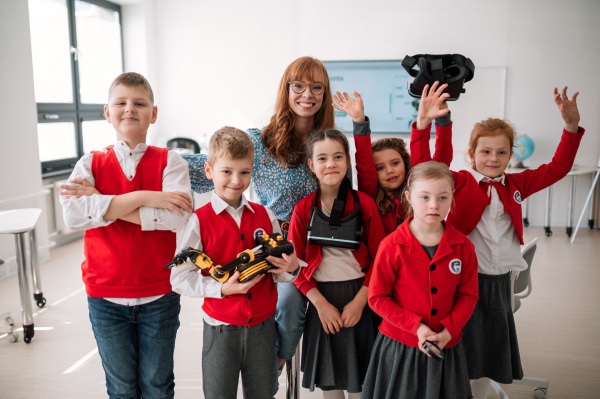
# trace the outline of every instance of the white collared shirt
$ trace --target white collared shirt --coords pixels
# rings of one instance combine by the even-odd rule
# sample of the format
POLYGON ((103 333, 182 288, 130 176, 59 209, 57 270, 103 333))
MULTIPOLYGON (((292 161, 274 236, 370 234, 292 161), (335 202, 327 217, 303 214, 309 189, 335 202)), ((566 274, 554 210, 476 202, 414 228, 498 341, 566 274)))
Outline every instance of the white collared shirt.
MULTIPOLYGON (((67 227, 73 230, 86 230, 98 227, 108 226, 114 221, 105 221, 104 217, 111 202, 115 195, 94 195, 92 196, 83 196, 79 198, 60 196, 60 202, 63 208, 63 214, 67 227)), ((162 192, 183 192, 191 196, 191 190, 188 164, 180 155, 173 151, 168 151, 167 164, 163 172, 162 192)), ((189 216, 188 212, 183 211, 184 215, 180 217, 175 211, 159 208, 142 207, 140 208, 141 230, 166 230, 175 231, 184 225, 189 216)), ((118 141, 113 149, 124 174, 131 181, 135 175, 137 166, 148 148, 148 144, 139 144, 133 150, 123 141, 118 141)), ((69 178, 69 182, 76 178, 83 178, 95 186, 95 179, 92 173, 92 154, 85 154, 77 163, 69 178)), ((139 305, 151 302, 162 296, 157 296, 141 298, 104 298, 114 303, 129 306, 139 305)))
MULTIPOLYGON (((201 275, 201 270, 188 259, 187 263, 172 269, 171 274, 171 284, 174 291, 185 296, 199 298, 224 298, 221 294, 221 283, 211 277, 201 275)), ((203 251, 199 221, 197 215, 193 213, 188 220, 184 228, 177 233, 177 253, 188 247, 203 251)), ((224 211, 228 212, 239 227, 244 209, 247 207, 250 211, 255 212, 243 194, 240 205, 236 210, 230 206, 213 191, 210 200, 213 209, 217 215, 224 211)), ((285 272, 276 274, 271 274, 275 282, 289 282, 295 279, 293 274, 285 272)), ((265 208, 272 224, 273 233, 281 233, 280 226, 272 211, 265 208)), ((223 322, 204 314, 204 321, 210 325, 228 325, 223 322)), ((210 257, 210 248, 207 253, 210 257)))
MULTIPOLYGON (((512 270, 525 270, 527 265, 521 254, 520 241, 512 222, 509 213, 504 211, 504 207, 496 189, 490 184, 491 196, 491 202, 485 209, 480 220, 475 228, 468 236, 474 245, 479 263, 479 273, 493 275, 504 274, 512 270)), ((478 183, 492 180, 505 185, 505 174, 493 180, 469 168, 469 171, 478 183)))
MULTIPOLYGON (((85 230, 93 228, 106 226, 112 223, 103 219, 114 195, 94 195, 92 196, 84 196, 79 199, 72 197, 68 199, 64 196, 60 196, 65 222, 71 230, 85 230)), ((180 155, 173 151, 168 151, 167 164, 163 172, 162 192, 183 192, 191 196, 191 189, 189 175, 189 167, 187 163, 180 155)), ((141 227, 143 231, 150 230, 169 230, 174 232, 183 226, 189 216, 186 211, 182 217, 175 212, 167 209, 144 207, 140 208, 141 227)), ((113 149, 124 174, 130 181, 134 178, 137 166, 149 145, 139 143, 133 151, 124 141, 118 141, 113 149)), ((93 154, 86 154, 77 163, 69 178, 69 182, 76 178, 84 178, 95 186, 95 179, 91 173, 93 154)))

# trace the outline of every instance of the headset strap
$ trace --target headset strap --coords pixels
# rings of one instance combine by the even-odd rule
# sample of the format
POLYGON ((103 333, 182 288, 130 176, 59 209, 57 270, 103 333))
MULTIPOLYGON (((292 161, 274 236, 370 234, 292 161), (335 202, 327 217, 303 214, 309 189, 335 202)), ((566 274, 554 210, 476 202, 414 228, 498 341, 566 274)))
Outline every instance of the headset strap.
POLYGON ((437 61, 434 66, 434 61, 440 60, 439 61, 442 65, 442 71, 443 73, 443 65, 449 66, 451 64, 463 66, 469 71, 464 81, 467 82, 473 79, 475 67, 473 62, 469 59, 460 54, 445 54, 441 55, 421 54, 416 54, 418 55, 410 56, 406 55, 402 62, 402 65, 407 72, 412 77, 416 77, 419 71, 414 69, 413 69, 420 58, 425 58, 431 64, 431 72, 435 81, 438 80, 441 84, 445 81, 442 72, 442 76, 440 79, 436 72, 439 69, 437 61))
MULTIPOLYGON (((350 180, 345 177, 340 186, 337 197, 334 201, 330 215, 329 220, 329 226, 340 226, 342 217, 346 204, 348 192, 351 192, 354 198, 355 202, 360 210, 360 204, 358 194, 352 189, 350 180)), ((317 207, 317 203, 320 197, 320 190, 321 189, 317 188, 313 201, 311 215, 317 207)), ((362 216, 361 221, 362 223, 362 216)))

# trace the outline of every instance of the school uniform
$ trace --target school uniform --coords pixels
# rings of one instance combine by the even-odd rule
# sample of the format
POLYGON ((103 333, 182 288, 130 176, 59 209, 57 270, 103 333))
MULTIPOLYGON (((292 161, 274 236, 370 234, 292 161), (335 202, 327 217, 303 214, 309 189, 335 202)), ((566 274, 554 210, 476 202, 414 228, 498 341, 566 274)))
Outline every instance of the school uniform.
POLYGON ((174 231, 185 223, 189 213, 179 216, 172 210, 144 207, 139 208, 141 226, 121 220, 105 221, 104 216, 115 196, 141 190, 189 192, 188 166, 179 155, 171 151, 141 143, 132 149, 122 140, 106 153, 87 154, 78 161, 69 179, 84 178, 99 191, 100 195, 60 198, 67 226, 75 230, 85 230, 84 239, 85 260, 82 265, 82 275, 86 290, 91 323, 106 377, 107 393, 112 397, 129 397, 141 395, 145 397, 172 397, 174 392, 173 355, 177 330, 179 326, 179 295, 173 292, 169 281, 170 272, 163 267, 174 256, 176 240, 174 231), (141 374, 137 371, 141 369, 146 371, 141 374))
MULTIPOLYGON (((383 230, 377 209, 372 199, 362 192, 357 192, 363 220, 363 233, 360 248, 354 251, 311 244, 307 242, 307 228, 310 224, 310 214, 316 191, 299 202, 294 211, 290 225, 289 237, 294 243, 298 258, 306 261, 307 266, 301 269, 295 284, 304 295, 314 287, 342 314, 344 306, 354 298, 362 286, 368 286, 370 278, 370 267, 383 237, 383 230)), ((315 306, 309 302, 306 317, 302 355, 303 387, 313 390, 317 387, 323 390, 346 390, 352 393, 360 392, 376 332, 377 319, 368 306, 364 307, 361 319, 355 326, 341 329, 340 333, 330 334, 325 333, 315 306)), ((354 195, 348 194, 343 217, 351 213, 359 205, 355 203, 354 195)), ((327 215, 328 211, 319 200, 316 205, 327 215)))
MULTIPOLYGON (((353 134, 356 151, 355 155, 358 185, 358 190, 365 193, 375 200, 380 189, 378 183, 378 178, 373 157, 370 126, 370 121, 367 116, 365 122, 359 123, 353 122, 353 134)), ((450 165, 453 152, 451 138, 452 126, 448 117, 447 125, 443 126, 436 125, 436 149, 433 160, 450 165)), ((394 205, 393 209, 389 209, 384 215, 380 215, 385 234, 386 236, 396 229, 406 218, 406 212, 400 200, 394 198, 394 205)), ((411 165, 406 165, 406 177, 411 165)))
MULTIPOLYGON (((203 388, 206 397, 228 399, 237 397, 237 377, 241 371, 244 397, 253 398, 272 397, 273 389, 272 383, 276 377, 275 330, 274 314, 277 301, 277 292, 274 281, 289 282, 295 278, 291 273, 268 274, 245 294, 221 295, 221 283, 189 262, 171 271, 171 283, 175 292, 192 297, 203 297, 204 327, 202 358, 203 388)), ((280 232, 279 224, 273 213, 262 206, 248 201, 243 196, 239 208, 233 209, 213 192, 210 202, 195 211, 182 231, 178 232, 178 250, 192 247, 204 252, 218 264, 224 265, 237 258, 238 253, 256 246, 255 239, 258 234, 280 232)))
MULTIPOLYGON (((501 383, 511 383, 515 379, 521 379, 523 375, 511 302, 510 271, 524 270, 527 266, 520 253, 520 247, 523 243, 522 200, 560 180, 571 170, 584 130, 580 126, 576 134, 563 130, 562 136, 552 161, 535 169, 529 169, 519 173, 505 173, 496 179, 491 179, 473 170, 453 171, 455 205, 451 210, 446 220, 472 240, 478 255, 480 298, 471 318, 463 331, 469 369, 469 375, 472 380, 487 377, 501 383)), ((411 137, 411 150, 415 164, 430 160, 426 130, 416 130, 413 125, 411 137)))
POLYGON ((432 259, 410 231, 409 225, 411 217, 383 240, 374 263, 369 290, 369 305, 383 320, 379 328, 379 333, 371 359, 363 391, 363 398, 386 398, 390 397, 417 398, 470 398, 470 390, 465 358, 461 341, 462 329, 470 317, 478 298, 477 260, 473 246, 469 239, 452 226, 444 222, 445 231, 432 259), (444 349, 445 360, 429 358, 418 349, 418 340, 416 333, 421 322, 437 333, 446 328, 452 337, 444 349))

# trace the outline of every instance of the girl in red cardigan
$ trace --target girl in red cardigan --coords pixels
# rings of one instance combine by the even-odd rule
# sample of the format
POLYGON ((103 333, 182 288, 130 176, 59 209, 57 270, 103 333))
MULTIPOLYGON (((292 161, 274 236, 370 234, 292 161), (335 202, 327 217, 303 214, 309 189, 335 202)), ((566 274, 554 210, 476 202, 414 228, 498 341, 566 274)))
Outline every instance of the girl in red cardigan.
MULTIPOLYGON (((513 150, 516 133, 513 127, 505 120, 490 118, 475 124, 469 142, 468 156, 471 169, 453 173, 455 188, 455 206, 448 216, 448 222, 470 238, 476 248, 479 265, 479 301, 472 316, 464 330, 464 338, 469 370, 474 398, 487 398, 491 378, 500 383, 509 383, 523 376, 511 303, 510 271, 524 270, 527 266, 521 255, 520 247, 523 243, 523 229, 521 203, 527 197, 559 181, 571 170, 584 129, 578 126, 580 118, 576 101, 577 93, 569 99, 566 86, 561 93, 554 89, 554 100, 565 123, 560 143, 551 162, 536 169, 529 169, 519 173, 505 173, 513 150)), ((430 160, 428 126, 432 120, 420 117, 413 126, 411 138, 411 151, 414 164, 430 160)), ((439 92, 434 84, 430 92, 439 92)), ((428 92, 429 87, 425 87, 423 94, 428 92)))
POLYGON ((461 339, 463 327, 471 315, 478 298, 477 273, 477 261, 473 245, 466 236, 444 221, 452 204, 453 183, 452 174, 446 165, 436 162, 426 162, 413 168, 407 180, 405 197, 409 218, 382 242, 374 262, 368 298, 370 307, 383 318, 373 351, 364 385, 363 398, 375 399, 400 398, 429 399, 438 398, 465 399, 471 397, 465 354, 461 339))
MULTIPOLYGON (((355 100, 344 91, 343 95, 338 92, 333 96, 334 100, 333 106, 338 110, 346 112, 353 120, 354 141, 356 149, 355 156, 359 190, 366 193, 374 199, 381 217, 385 235, 389 234, 406 219, 406 212, 401 203, 401 196, 405 186, 405 176, 411 166, 411 159, 403 139, 386 137, 371 143, 369 118, 365 116, 363 102, 359 93, 355 91, 355 100)), ((448 148, 437 148, 433 159, 449 165, 452 159, 451 128, 450 113, 443 97, 439 101, 443 106, 432 115, 436 122, 436 144, 440 146, 448 146, 448 148), (440 158, 437 154, 451 154, 448 159, 440 158)))
POLYGON ((348 398, 359 398, 376 331, 376 317, 366 304, 370 265, 384 236, 380 218, 373 200, 365 194, 351 189, 348 177, 350 162, 348 141, 342 133, 336 130, 330 129, 313 132, 307 143, 307 155, 308 165, 318 181, 318 189, 297 204, 293 213, 288 236, 294 244, 298 257, 308 263, 302 268, 295 282, 296 286, 310 301, 307 312, 302 351, 303 386, 313 391, 315 386, 323 390, 323 398, 344 398, 344 390, 348 391, 348 398), (362 228, 358 250, 308 243, 308 236, 311 230, 311 218, 313 207, 316 214, 318 208, 328 218, 334 210, 341 212, 342 221, 354 214, 362 228), (348 190, 343 210, 337 198, 340 190, 348 190))

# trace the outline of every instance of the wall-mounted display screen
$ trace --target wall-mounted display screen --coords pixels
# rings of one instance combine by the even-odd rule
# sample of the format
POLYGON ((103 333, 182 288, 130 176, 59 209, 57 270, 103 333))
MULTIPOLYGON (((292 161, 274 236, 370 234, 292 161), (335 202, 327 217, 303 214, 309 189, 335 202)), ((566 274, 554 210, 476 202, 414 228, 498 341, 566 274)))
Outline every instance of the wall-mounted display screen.
MULTIPOLYGON (((409 76, 402 66, 402 61, 396 60, 394 61, 324 61, 330 79, 333 95, 337 91, 346 92, 353 97, 354 90, 358 92, 364 101, 365 113, 370 119, 370 125, 372 133, 410 133, 410 125, 417 119, 419 99, 409 96, 407 88, 409 76)), ((345 132, 352 132, 352 118, 342 111, 335 110, 335 121, 338 128, 345 132)))

